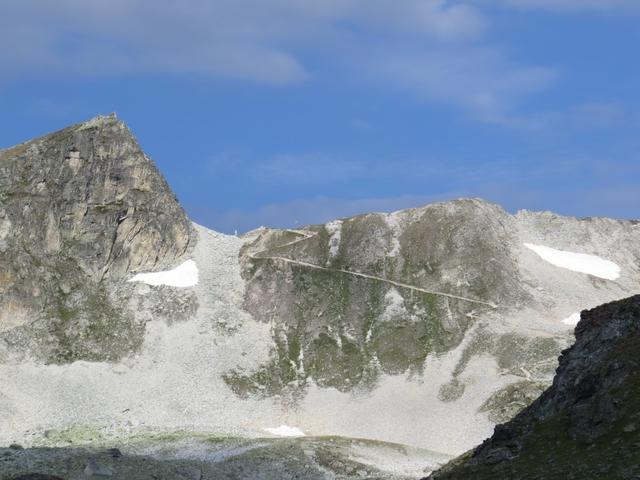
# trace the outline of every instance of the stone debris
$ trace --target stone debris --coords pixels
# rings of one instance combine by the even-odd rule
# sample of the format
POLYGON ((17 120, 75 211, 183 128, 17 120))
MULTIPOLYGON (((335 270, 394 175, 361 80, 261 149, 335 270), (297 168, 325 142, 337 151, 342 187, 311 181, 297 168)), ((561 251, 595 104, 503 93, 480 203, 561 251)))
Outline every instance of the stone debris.
POLYGON ((86 467, 85 466, 84 472, 86 475, 100 477, 109 477, 113 475, 113 471, 108 467, 98 462, 98 460, 92 458, 88 460, 86 467))
POLYGON ((107 450, 108 455, 112 457, 113 458, 118 458, 122 457, 122 455, 121 451, 117 448, 111 448, 107 450))
POLYGON ((182 467, 176 471, 176 475, 178 476, 176 480, 202 480, 202 470, 197 467, 182 467))

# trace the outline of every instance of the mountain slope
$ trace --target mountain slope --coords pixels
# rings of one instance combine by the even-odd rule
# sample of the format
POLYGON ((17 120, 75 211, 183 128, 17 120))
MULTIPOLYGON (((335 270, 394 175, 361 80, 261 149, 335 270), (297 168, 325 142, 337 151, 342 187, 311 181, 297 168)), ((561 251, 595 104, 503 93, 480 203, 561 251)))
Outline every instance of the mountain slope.
MULTIPOLYGON (((275 319, 281 346, 288 358, 320 385, 348 390, 361 383, 374 382, 376 373, 397 374, 419 372, 428 354, 444 353, 459 345, 475 315, 493 311, 496 303, 510 303, 527 297, 519 282, 515 259, 502 246, 509 241, 508 215, 497 206, 479 202, 457 202, 390 216, 370 215, 337 221, 327 225, 310 227, 303 232, 264 231, 244 252, 246 262, 244 276, 249 281, 245 306, 258 319, 275 319), (369 371, 374 358, 379 367, 377 371, 369 371), (298 358, 302 350, 304 362, 298 358)), ((280 372, 282 382, 295 378, 295 372, 280 372)))
POLYGON ((232 437, 255 439, 293 431, 312 436, 358 437, 410 445, 435 452, 438 459, 460 454, 487 437, 496 423, 506 421, 536 398, 551 382, 559 353, 573 342, 571 319, 581 310, 633 294, 640 288, 640 226, 637 222, 563 217, 549 213, 521 212, 513 216, 494 204, 476 199, 456 200, 388 214, 369 214, 294 230, 261 229, 239 237, 221 234, 190 222, 159 172, 139 148, 129 130, 113 117, 101 117, 0 153, 2 195, 0 333, 0 443, 20 442, 28 446, 59 446, 56 432, 90 432, 66 437, 76 445, 99 437, 119 443, 133 436, 203 433, 233 444, 232 437))
POLYGON ((562 354, 557 374, 552 386, 537 400, 508 423, 496 427, 494 435, 470 454, 429 477, 435 480, 511 478, 509 479, 612 479, 637 478, 640 472, 640 358, 638 354, 640 341, 640 295, 582 312, 582 319, 576 329, 576 344, 562 354))
MULTIPOLYGON (((453 451, 489 432, 491 422, 506 421, 540 394, 551 381, 559 352, 572 343, 571 326, 561 322, 577 311, 637 292, 639 282, 640 228, 636 222, 592 218, 575 219, 547 213, 521 212, 511 216, 498 206, 479 200, 459 200, 388 214, 369 214, 296 230, 261 230, 251 233, 241 253, 242 274, 247 284, 243 307, 257 320, 271 326, 275 343, 269 361, 253 372, 236 369, 224 378, 238 396, 288 396, 296 398, 319 387, 346 393, 333 395, 330 400, 354 415, 358 414, 349 408, 350 394, 359 393, 372 400, 358 404, 362 411, 384 411, 383 405, 373 399, 393 398, 396 411, 431 426, 439 441, 425 446, 453 451), (592 275, 559 267, 539 256, 540 247, 554 247, 562 259, 579 253, 590 257, 577 257, 589 268, 595 265, 592 275), (620 267, 620 272, 603 279, 600 265, 620 267)), ((418 433, 414 424, 386 411, 379 422, 404 426, 385 430, 389 440, 417 442, 418 433)), ((333 429, 351 421, 337 412, 333 429)), ((358 435, 376 431, 376 421, 358 435)))

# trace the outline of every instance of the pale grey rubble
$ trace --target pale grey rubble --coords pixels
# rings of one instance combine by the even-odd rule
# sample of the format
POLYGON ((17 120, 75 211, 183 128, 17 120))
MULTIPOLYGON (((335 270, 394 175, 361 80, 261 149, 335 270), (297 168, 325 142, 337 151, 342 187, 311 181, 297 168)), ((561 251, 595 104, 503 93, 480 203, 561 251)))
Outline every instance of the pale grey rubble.
MULTIPOLYGON (((0 302, 0 445, 91 447, 97 440, 118 446, 130 438, 176 435, 192 440, 195 434, 218 438, 230 449, 238 437, 254 443, 282 424, 312 437, 356 437, 407 445, 423 460, 425 451, 433 452, 433 465, 474 446, 490 434, 495 423, 509 419, 550 384, 560 351, 573 343, 573 328, 561 322, 575 312, 636 293, 640 285, 640 225, 636 222, 596 218, 580 219, 527 211, 511 215, 498 206, 478 199, 462 199, 389 214, 369 214, 296 230, 260 229, 239 237, 221 234, 191 223, 152 162, 141 151, 128 129, 114 117, 101 117, 0 153, 0 302), (532 244, 601 257, 620 266, 620 278, 610 280, 558 267, 544 260, 524 244, 532 244), (198 266, 198 285, 180 288, 127 281, 139 273, 172 270, 190 259, 198 266)), ((376 471, 415 464, 415 455, 387 463, 388 451, 366 457, 376 471)), ((193 447, 204 457, 208 449, 193 447)))

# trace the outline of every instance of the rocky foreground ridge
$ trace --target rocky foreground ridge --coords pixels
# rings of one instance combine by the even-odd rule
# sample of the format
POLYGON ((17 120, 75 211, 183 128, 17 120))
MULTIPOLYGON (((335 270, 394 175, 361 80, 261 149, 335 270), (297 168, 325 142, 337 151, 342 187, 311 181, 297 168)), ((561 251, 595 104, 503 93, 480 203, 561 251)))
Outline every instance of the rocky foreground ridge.
MULTIPOLYGON (((460 199, 392 213, 373 213, 295 229, 259 229, 240 236, 221 234, 190 222, 156 166, 141 150, 128 128, 113 116, 100 117, 0 152, 0 445, 22 444, 28 452, 9 456, 30 463, 32 448, 60 448, 83 464, 96 448, 119 447, 126 462, 133 457, 181 460, 187 452, 197 452, 197 461, 268 464, 278 471, 278 452, 290 447, 301 465, 314 465, 319 478, 357 476, 357 471, 395 478, 420 478, 434 467, 480 443, 499 422, 508 421, 550 385, 560 352, 573 343, 573 326, 578 311, 635 294, 640 287, 640 223, 632 221, 564 217, 548 212, 505 212, 500 206, 478 199, 460 199), (285 441, 276 437, 292 433, 301 437, 285 441), (365 446, 352 437, 369 439, 365 446)), ((64 471, 54 462, 46 472, 64 471)))
POLYGON ((496 426, 494 435, 473 451, 428 477, 433 480, 484 479, 635 479, 640 477, 640 295, 582 312, 582 319, 576 328, 576 343, 562 354, 559 367, 552 386, 508 423, 496 426))

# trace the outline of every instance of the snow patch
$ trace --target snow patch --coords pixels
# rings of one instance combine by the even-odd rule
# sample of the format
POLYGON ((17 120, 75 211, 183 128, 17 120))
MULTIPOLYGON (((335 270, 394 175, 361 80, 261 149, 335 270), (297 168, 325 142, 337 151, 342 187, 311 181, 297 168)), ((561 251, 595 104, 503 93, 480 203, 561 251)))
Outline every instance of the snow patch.
POLYGON ((568 317, 561 321, 563 322, 561 323, 572 326, 576 326, 580 320, 580 314, 581 313, 577 312, 572 314, 568 317))
POLYGON ((524 242, 524 246, 533 251, 544 260, 556 266, 570 270, 591 275, 610 280, 615 280, 620 277, 620 267, 613 262, 594 255, 564 251, 545 246, 532 244, 524 242))
POLYGON ((264 430, 269 433, 273 435, 284 437, 302 437, 306 434, 300 429, 296 427, 291 427, 286 425, 282 425, 276 428, 265 428, 264 430))
POLYGON ((143 273, 135 275, 129 282, 141 282, 150 285, 157 286, 164 285, 174 287, 183 288, 197 286, 199 279, 199 273, 197 265, 194 260, 189 260, 172 270, 168 271, 149 273, 143 273))

